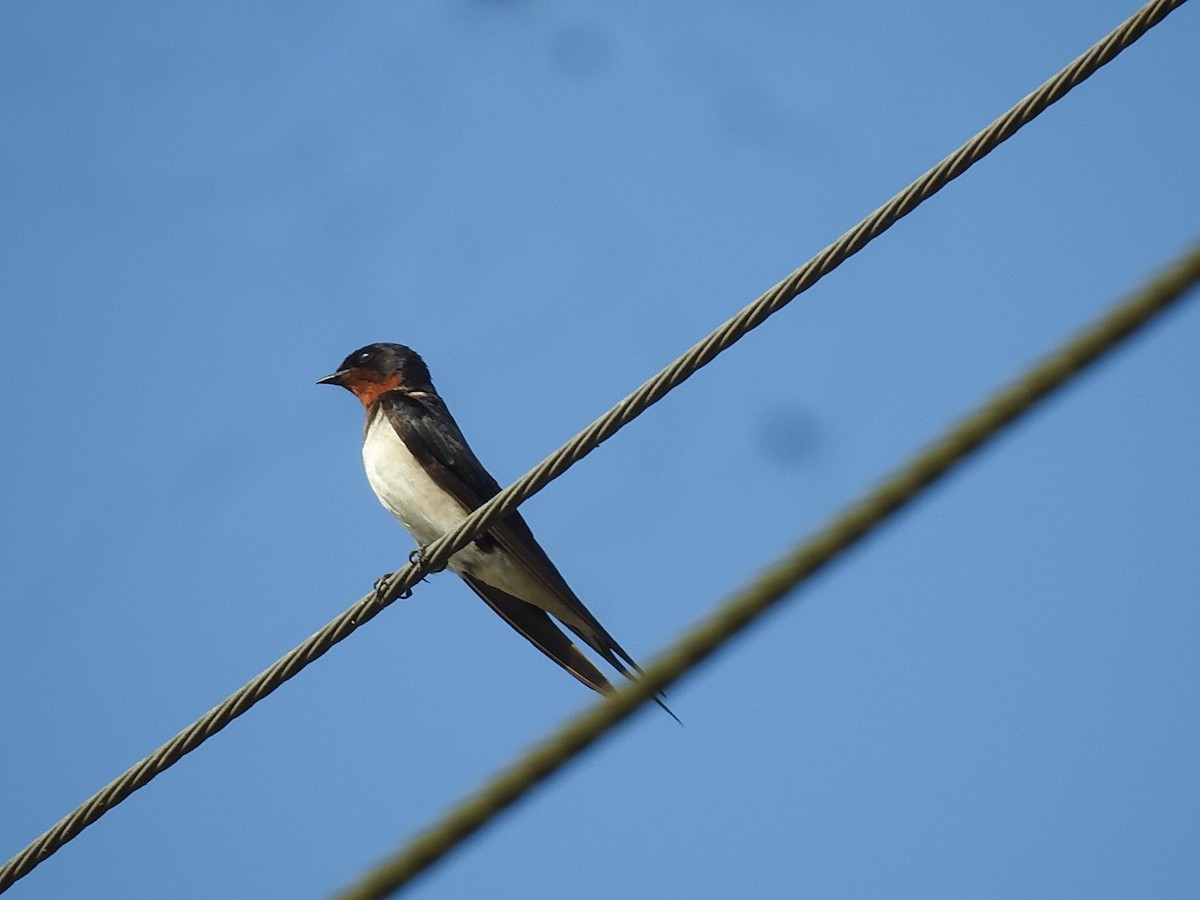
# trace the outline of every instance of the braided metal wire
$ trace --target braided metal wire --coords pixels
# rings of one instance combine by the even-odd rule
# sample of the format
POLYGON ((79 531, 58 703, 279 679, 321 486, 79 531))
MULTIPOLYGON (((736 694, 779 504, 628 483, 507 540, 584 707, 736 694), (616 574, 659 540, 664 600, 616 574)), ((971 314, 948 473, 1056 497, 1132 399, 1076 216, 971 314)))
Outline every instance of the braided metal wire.
MULTIPOLYGON (((457 528, 425 548, 424 560, 430 569, 440 568, 457 550, 527 499, 723 352, 936 193, 1120 53, 1186 0, 1154 0, 975 136, 810 260, 703 339, 473 514, 457 528)), ((389 600, 413 583, 413 578, 400 571, 384 593, 389 600)))
POLYGON ((427 546, 420 559, 398 570, 376 591, 361 598, 354 605, 192 724, 100 790, 0 868, 0 894, 123 800, 255 705, 415 585, 424 574, 442 568, 452 555, 586 455, 717 356, 902 218, 1137 40, 1187 0, 1152 0, 1072 63, 828 247, 641 386, 520 479, 475 511, 461 526, 427 546))
POLYGON ((1186 295, 1200 280, 1200 243, 1176 263, 1104 317, 992 397, 853 506, 720 607, 648 666, 638 681, 601 700, 526 753, 477 792, 337 897, 341 900, 379 900, 405 886, 580 753, 592 745, 786 597, 793 596, 798 586, 872 531, 1007 426, 1186 295))

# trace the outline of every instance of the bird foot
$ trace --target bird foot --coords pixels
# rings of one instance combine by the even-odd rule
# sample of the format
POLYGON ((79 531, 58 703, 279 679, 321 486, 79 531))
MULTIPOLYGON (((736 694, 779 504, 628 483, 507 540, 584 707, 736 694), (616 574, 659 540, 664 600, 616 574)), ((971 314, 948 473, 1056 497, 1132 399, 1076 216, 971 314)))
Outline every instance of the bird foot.
MULTIPOLYGON (((384 599, 383 595, 389 581, 394 573, 388 572, 376 579, 374 583, 374 593, 376 602, 380 602, 384 599)), ((399 594, 398 599, 403 600, 409 599, 412 595, 411 588, 399 594)))
POLYGON ((436 570, 429 568, 428 557, 426 554, 426 546, 420 546, 409 553, 409 563, 421 569, 421 581, 427 581, 427 576, 442 570, 444 566, 436 570))

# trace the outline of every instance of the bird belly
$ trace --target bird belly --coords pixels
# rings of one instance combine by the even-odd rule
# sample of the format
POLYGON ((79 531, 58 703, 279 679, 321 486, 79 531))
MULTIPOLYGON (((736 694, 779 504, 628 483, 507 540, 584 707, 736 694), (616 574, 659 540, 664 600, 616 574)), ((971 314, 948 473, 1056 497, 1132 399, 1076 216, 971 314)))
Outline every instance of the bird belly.
MULTIPOLYGON (((437 484, 396 433, 385 415, 377 415, 367 432, 363 447, 363 459, 368 481, 381 503, 409 532, 419 545, 425 545, 457 527, 471 511, 437 484)), ((448 565, 451 570, 468 575, 536 605, 551 602, 546 586, 524 565, 500 548, 495 547, 485 551, 473 543, 453 555, 448 565)))
POLYGON ((424 545, 456 527, 466 518, 468 510, 450 494, 437 484, 396 433, 386 416, 377 414, 367 432, 362 451, 367 478, 373 490, 384 507, 406 528, 419 544, 424 545))

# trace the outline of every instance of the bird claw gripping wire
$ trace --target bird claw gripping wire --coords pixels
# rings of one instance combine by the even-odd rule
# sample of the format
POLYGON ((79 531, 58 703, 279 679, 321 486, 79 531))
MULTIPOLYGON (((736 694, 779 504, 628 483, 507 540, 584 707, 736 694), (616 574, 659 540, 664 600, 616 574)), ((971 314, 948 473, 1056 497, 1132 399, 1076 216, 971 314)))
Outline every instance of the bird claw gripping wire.
MULTIPOLYGON (((377 578, 374 583, 374 600, 378 603, 383 603, 385 592, 388 583, 394 573, 387 572, 377 578)), ((398 598, 402 600, 407 599, 413 594, 410 588, 400 594, 398 598)))
MULTIPOLYGON (((409 553, 408 560, 411 565, 417 568, 420 573, 419 582, 426 582, 428 574, 432 574, 428 569, 427 559, 424 546, 420 546, 409 553)), ((411 589, 407 593, 411 597, 411 589)))
POLYGON ((428 568, 428 559, 425 546, 421 546, 410 552, 408 559, 410 564, 418 568, 421 573, 420 582, 427 582, 427 576, 435 573, 428 568))
MULTIPOLYGON (((373 584, 375 602, 384 602, 388 583, 395 573, 389 572, 378 577, 373 584)), ((422 569, 425 563, 424 548, 420 547, 410 552, 408 559, 409 563, 422 569)), ((398 595, 397 599, 404 600, 411 598, 413 589, 409 587, 398 595)), ((423 573, 419 581, 426 581, 426 577, 423 573)))

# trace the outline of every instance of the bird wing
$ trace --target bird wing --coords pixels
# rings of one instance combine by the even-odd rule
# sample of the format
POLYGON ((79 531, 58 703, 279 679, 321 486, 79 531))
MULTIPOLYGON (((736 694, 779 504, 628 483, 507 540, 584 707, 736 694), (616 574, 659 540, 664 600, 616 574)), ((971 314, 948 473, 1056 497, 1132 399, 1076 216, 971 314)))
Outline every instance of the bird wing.
POLYGON ((548 657, 587 686, 600 693, 610 693, 613 689, 608 680, 553 622, 545 611, 486 583, 467 575, 459 575, 473 591, 512 627, 548 657))
MULTIPOLYGON (((444 402, 435 393, 394 391, 383 395, 379 401, 397 434, 438 485, 472 512, 498 492, 500 487, 471 450, 444 402)), ((619 671, 628 676, 627 665, 637 671, 637 664, 599 622, 574 593, 541 546, 520 514, 513 511, 475 542, 486 551, 489 540, 505 550, 538 578, 556 599, 584 628, 563 618, 562 622, 619 671)), ((484 599, 495 609, 495 604, 486 595, 484 599)), ((512 598, 529 605, 528 601, 512 598)))

